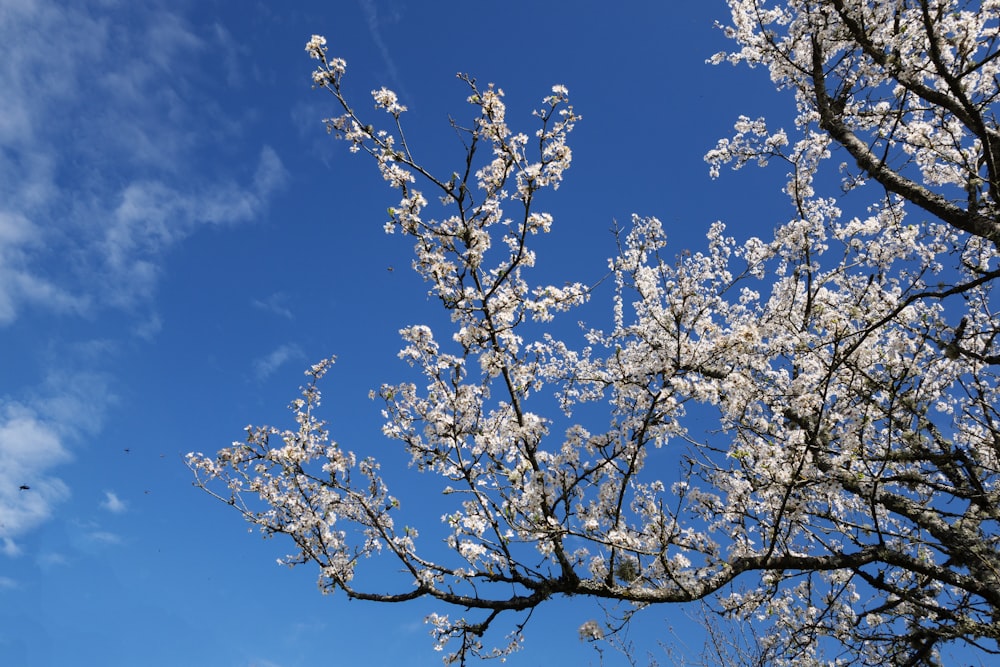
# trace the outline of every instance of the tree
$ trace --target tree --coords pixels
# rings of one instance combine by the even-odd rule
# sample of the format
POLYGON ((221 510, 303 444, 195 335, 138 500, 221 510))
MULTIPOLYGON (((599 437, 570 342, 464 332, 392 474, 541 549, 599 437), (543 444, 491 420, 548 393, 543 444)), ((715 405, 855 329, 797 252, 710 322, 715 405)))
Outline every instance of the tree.
MULTIPOLYGON (((641 606, 712 599, 720 614, 755 624, 756 654, 771 664, 935 665, 942 647, 955 641, 993 655, 1000 652, 1000 420, 997 408, 1000 320, 994 316, 1000 203, 1000 133, 993 110, 1000 71, 1000 2, 945 0, 729 0, 736 51, 712 59, 767 67, 776 86, 794 92, 798 113, 793 131, 769 129, 764 119, 739 118, 735 134, 705 156, 716 176, 722 166, 779 160, 790 170, 786 191, 795 212, 769 239, 734 240, 716 223, 704 251, 668 257, 659 220, 637 216, 618 235, 610 327, 587 330, 582 346, 556 338, 552 318, 587 301, 593 290, 582 284, 530 286, 531 238, 549 230, 553 217, 536 209, 540 192, 557 188, 572 156, 566 140, 578 118, 561 85, 542 101, 533 138, 508 128, 501 90, 463 75, 475 117, 467 127, 453 121, 467 159, 446 179, 431 173, 411 151, 403 132, 403 106, 389 89, 372 91, 392 129, 376 129, 354 111, 340 87, 346 63, 327 55, 324 38, 313 36, 306 49, 319 63, 313 82, 333 96, 343 113, 327 122, 330 132, 371 157, 400 198, 385 228, 414 238, 415 267, 452 319, 443 339, 424 324, 406 328, 402 354, 423 380, 382 386, 386 436, 398 441, 451 504, 444 547, 400 523, 407 504, 391 495, 374 458, 361 458, 332 441, 318 413, 320 381, 333 359, 313 365, 301 397, 292 404, 296 428, 248 427, 246 439, 211 456, 190 456, 199 486, 236 507, 266 534, 286 534, 296 545, 288 564, 316 563, 322 589, 386 603, 431 597, 460 616, 431 615, 439 643, 455 640, 453 660, 516 649, 520 628, 505 648, 485 649, 481 637, 500 615, 522 615, 556 596, 582 595, 641 606), (405 572, 396 591, 368 587, 362 563, 374 556, 405 572), (679 449, 683 468, 671 480, 649 462, 679 449), (704 435, 688 416, 715 415, 713 433, 704 435), (839 182, 823 167, 843 155, 839 182), (427 215, 431 196, 441 203, 441 216, 427 215), (861 200, 858 216, 841 211, 861 200)), ((580 628, 599 638, 600 625, 580 628)))

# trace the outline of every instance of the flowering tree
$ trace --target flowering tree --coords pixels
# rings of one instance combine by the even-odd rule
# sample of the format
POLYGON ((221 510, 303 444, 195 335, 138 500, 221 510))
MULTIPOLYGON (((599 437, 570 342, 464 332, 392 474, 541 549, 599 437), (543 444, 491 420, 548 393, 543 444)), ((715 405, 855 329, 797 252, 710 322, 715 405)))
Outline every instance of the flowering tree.
MULTIPOLYGON (((266 534, 286 534, 296 546, 286 562, 318 564, 321 589, 385 603, 432 597, 454 613, 430 616, 439 645, 454 640, 452 659, 501 654, 519 645, 519 626, 506 647, 484 648, 481 637, 498 616, 529 612, 554 596, 583 595, 640 606, 712 598, 721 614, 757 624, 755 655, 768 664, 934 664, 941 647, 956 641, 992 654, 1000 651, 1000 420, 997 408, 1000 320, 994 317, 1000 201, 1000 130, 992 111, 1000 74, 1000 3, 995 0, 729 0, 736 51, 712 59, 767 67, 776 86, 794 91, 798 112, 793 132, 769 128, 764 120, 738 119, 736 133, 705 156, 716 176, 722 166, 779 160, 790 169, 786 189, 795 213, 768 239, 735 240, 714 224, 703 252, 666 256, 664 229, 656 218, 637 217, 618 236, 610 326, 588 330, 582 347, 560 340, 549 324, 557 314, 585 303, 591 291, 581 284, 531 286, 532 236, 549 231, 553 217, 535 209, 538 193, 558 187, 572 156, 566 140, 578 118, 561 85, 542 101, 533 137, 508 128, 502 90, 463 76, 475 116, 467 127, 455 123, 467 157, 447 178, 432 174, 409 149, 401 122, 405 109, 391 90, 373 90, 374 103, 389 116, 387 131, 362 121, 342 93, 345 61, 328 56, 324 38, 313 36, 306 49, 320 63, 312 78, 341 108, 327 127, 353 150, 368 153, 400 197, 385 228, 414 238, 414 265, 452 319, 445 336, 422 324, 404 329, 402 354, 423 380, 380 387, 386 436, 399 442, 452 506, 444 517, 445 545, 402 524, 407 501, 391 495, 374 458, 362 458, 331 440, 317 410, 327 359, 309 369, 310 381, 292 407, 296 428, 248 427, 247 439, 210 456, 189 457, 200 487, 234 505, 266 534), (362 563, 377 556, 405 572, 396 591, 367 579, 362 563), (820 171, 833 155, 847 155, 835 197, 816 193, 820 183, 838 183, 820 171), (686 413, 717 417, 710 436, 694 430, 686 413), (676 450, 680 471, 647 464, 676 450), (839 206, 863 197, 862 215, 847 216, 839 206)), ((597 640, 604 628, 588 621, 580 633, 597 640)))

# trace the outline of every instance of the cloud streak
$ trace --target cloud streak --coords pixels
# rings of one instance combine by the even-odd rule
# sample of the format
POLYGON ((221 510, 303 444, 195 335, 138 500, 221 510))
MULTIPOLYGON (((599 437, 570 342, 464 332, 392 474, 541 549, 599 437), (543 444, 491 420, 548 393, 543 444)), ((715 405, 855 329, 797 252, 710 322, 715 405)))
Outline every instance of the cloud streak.
MULTIPOLYGON (((136 319, 132 326, 121 327, 120 337, 155 337, 161 323, 153 301, 166 254, 202 229, 245 224, 264 217, 275 194, 284 187, 289 176, 277 152, 267 144, 245 141, 237 115, 222 107, 217 86, 233 69, 220 54, 232 40, 225 30, 191 23, 169 2, 120 3, 101 0, 17 0, 3 4, 0 32, 5 57, 0 60, 0 276, 0 336, 36 316, 91 320, 112 311, 136 319)), ((73 450, 81 436, 96 433, 112 400, 105 378, 93 373, 63 370, 39 386, 0 386, 0 554, 20 555, 22 536, 55 516, 72 492, 63 469, 73 463, 73 450)), ((72 349, 74 327, 53 327, 47 322, 47 340, 57 349, 72 349)), ((94 368, 100 359, 51 359, 62 368, 94 368)), ((125 503, 110 490, 101 505, 111 513, 125 511, 125 503)), ((261 360, 260 372, 267 374, 283 362, 279 355, 261 360)))
POLYGON ((13 324, 26 310, 37 308, 61 314, 90 313, 96 308, 130 307, 152 298, 164 253, 203 226, 234 225, 257 219, 266 212, 270 198, 286 184, 287 173, 278 154, 269 146, 258 146, 247 155, 225 142, 225 136, 239 131, 238 124, 216 103, 216 77, 225 79, 223 58, 213 58, 214 47, 226 34, 210 27, 195 29, 183 17, 143 3, 116 7, 114 15, 98 0, 66 4, 42 0, 6 5, 0 35, 6 54, 0 65, 0 221, 0 326, 13 324), (232 164, 249 166, 242 174, 232 164))
POLYGON ((100 251, 104 279, 101 294, 115 306, 127 306, 151 298, 160 272, 159 261, 163 254, 203 226, 220 226, 237 224, 257 219, 266 211, 268 198, 287 181, 287 172, 273 149, 265 145, 260 151, 255 172, 250 183, 243 185, 233 182, 214 182, 208 187, 186 190, 171 186, 160 180, 133 181, 120 192, 117 206, 108 214, 100 251))
POLYGON ((33 410, 16 403, 9 403, 0 410, 0 459, 4 464, 0 468, 0 538, 3 542, 3 552, 10 557, 21 553, 14 539, 52 517, 53 507, 69 498, 69 488, 62 480, 51 474, 51 469, 72 459, 71 455, 56 427, 40 418, 33 410))
POLYGON ((105 491, 105 500, 100 504, 103 509, 115 514, 121 514, 127 512, 127 504, 117 496, 117 494, 112 491, 105 491))
POLYGON ((393 87, 404 97, 408 97, 405 92, 396 64, 382 35, 383 20, 379 15, 375 0, 360 0, 360 5, 365 17, 369 32, 374 43, 382 58, 393 87))
POLYGON ((253 363, 253 368, 255 376, 258 381, 264 381, 286 363, 297 359, 301 359, 305 357, 304 353, 297 345, 291 344, 285 344, 280 346, 268 354, 260 358, 256 359, 253 363))
POLYGON ((101 427, 105 409, 113 400, 100 379, 86 374, 62 374, 57 381, 63 386, 47 394, 27 390, 25 400, 0 398, 0 553, 10 557, 20 556, 22 550, 18 542, 19 538, 55 516, 59 507, 71 497, 70 487, 58 471, 73 462, 72 446, 81 436, 95 432, 101 427))
POLYGON ((276 292, 263 299, 256 299, 251 302, 254 307, 277 316, 290 320, 295 318, 288 304, 288 296, 282 292, 276 292))
POLYGON ((31 394, 24 400, 0 399, 0 522, 0 551, 9 556, 19 555, 21 551, 16 539, 53 517, 57 507, 70 497, 70 487, 56 472, 58 468, 72 462, 71 444, 82 437, 96 432, 102 427, 105 411, 115 400, 102 377, 84 373, 71 374, 63 373, 49 378, 43 391, 31 394))

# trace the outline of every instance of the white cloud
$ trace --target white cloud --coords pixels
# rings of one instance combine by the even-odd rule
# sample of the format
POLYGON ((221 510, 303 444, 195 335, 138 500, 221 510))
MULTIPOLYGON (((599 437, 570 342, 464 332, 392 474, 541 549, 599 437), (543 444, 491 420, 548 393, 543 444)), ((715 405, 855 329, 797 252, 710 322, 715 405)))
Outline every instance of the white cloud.
POLYGON ((152 340, 162 330, 163 324, 162 320, 158 313, 152 312, 149 316, 135 324, 132 329, 133 333, 138 337, 145 340, 152 340))
POLYGON ((69 438, 78 438, 96 433, 102 428, 107 409, 118 403, 118 398, 112 391, 109 385, 110 380, 106 375, 94 372, 59 370, 49 374, 40 388, 32 392, 31 403, 62 436, 69 438))
POLYGON ((0 545, 0 553, 12 558, 20 555, 22 551, 20 547, 9 537, 2 537, 2 545, 0 545))
POLYGON ((283 188, 288 180, 288 172, 274 149, 266 145, 260 151, 257 168, 254 177, 254 189, 259 197, 265 197, 283 188))
POLYGON ((151 8, 151 3, 116 4, 110 9, 97 0, 68 3, 41 0, 5 4, 0 36, 5 52, 0 62, 0 212, 0 326, 14 322, 27 307, 40 307, 60 313, 84 313, 96 307, 133 307, 151 297, 159 277, 163 253, 204 225, 245 223, 263 215, 270 197, 285 184, 288 174, 276 152, 266 145, 249 154, 227 138, 240 131, 237 120, 219 106, 216 86, 227 65, 214 53, 232 37, 216 26, 194 26, 178 13, 151 8))
POLYGON ((26 305, 43 306, 59 312, 82 310, 88 301, 39 266, 56 244, 52 242, 71 218, 72 202, 59 191, 59 170, 67 161, 60 129, 71 125, 84 126, 91 120, 67 114, 68 103, 77 93, 85 72, 106 39, 106 27, 74 8, 57 6, 48 2, 4 3, 4 18, 0 25, 0 40, 4 43, 5 56, 0 63, 0 158, 0 236, 0 325, 11 323, 26 305))
POLYGON ((258 659, 250 660, 248 667, 282 667, 279 664, 265 659, 258 659))
MULTIPOLYGON (((405 91, 401 83, 397 68, 385 40, 382 36, 381 27, 385 21, 379 15, 375 0, 360 0, 360 5, 364 13, 371 37, 382 58, 389 76, 398 92, 405 95, 405 91)), ((401 17, 397 13, 389 18, 389 22, 398 22, 401 17)))
POLYGON ((102 243, 106 281, 103 293, 117 305, 128 305, 150 297, 160 272, 158 261, 165 252, 204 225, 225 225, 241 223, 255 219, 264 213, 268 197, 287 182, 287 172, 276 152, 267 145, 260 150, 251 185, 245 186, 232 182, 213 182, 209 186, 182 190, 158 180, 134 181, 122 190, 118 203, 110 215, 102 243))
MULTIPOLYGON (((14 325, 35 309, 66 317, 93 317, 109 309, 123 309, 135 320, 132 327, 120 327, 120 336, 154 336, 161 325, 153 299, 166 253, 203 228, 244 224, 263 217, 271 199, 288 181, 288 173, 275 149, 248 141, 237 117, 217 92, 228 66, 215 51, 230 38, 224 30, 187 21, 174 2, 126 3, 103 0, 1 0, 0 38, 5 54, 0 60, 0 285, 0 327, 14 325)), ((0 554, 18 555, 20 537, 52 517, 71 492, 57 469, 71 462, 74 441, 101 428, 105 411, 113 399, 102 376, 64 370, 34 389, 0 384, 0 438, 0 554)), ((260 373, 269 374, 285 361, 278 355, 260 360, 260 373)), ((47 326, 54 340, 72 329, 47 326)), ((120 499, 105 498, 105 508, 117 512, 120 499)), ((94 358, 76 358, 93 368, 94 358)), ((67 369, 66 359, 52 360, 67 369)), ((68 349, 66 339, 54 343, 68 349)))
POLYGON ((145 37, 146 49, 142 55, 150 59, 162 70, 169 70, 175 62, 184 57, 204 49, 206 45, 203 39, 195 34, 184 18, 165 11, 156 11, 151 18, 145 37))
POLYGON ((253 367, 255 375, 259 381, 263 381, 273 374, 276 370, 289 361, 304 358, 303 352, 297 345, 291 344, 286 344, 280 346, 268 354, 263 357, 259 358, 253 362, 253 367))
POLYGON ((113 491, 105 491, 105 500, 101 502, 101 507, 112 513, 119 514, 127 511, 127 504, 122 500, 113 491))
POLYGON ((87 534, 87 539, 94 543, 106 545, 112 545, 119 544, 123 541, 120 536, 114 533, 106 531, 94 531, 87 534))
POLYGON ((0 469, 0 537, 4 542, 3 551, 7 556, 17 555, 19 549, 14 541, 16 537, 50 518, 54 506, 68 498, 70 491, 64 482, 50 474, 50 469, 72 459, 69 452, 56 428, 43 420, 29 408, 10 403, 0 408, 0 459, 5 463, 0 469))
POLYGON ((293 319, 294 317, 292 312, 287 304, 288 298, 286 294, 282 292, 276 292, 261 300, 253 300, 251 304, 255 307, 287 319, 293 319))
POLYGON ((77 374, 59 373, 49 377, 41 389, 37 390, 23 402, 0 398, 0 480, 0 552, 10 556, 17 556, 21 551, 15 539, 53 517, 56 507, 70 498, 70 488, 53 470, 72 461, 70 442, 86 434, 96 432, 101 426, 106 407, 115 400, 100 375, 81 373, 77 374))
POLYGON ((38 566, 44 570, 47 570, 54 567, 58 567, 66 565, 70 563, 70 561, 64 554, 56 552, 45 552, 37 556, 35 560, 38 566))
POLYGON ((58 312, 80 312, 86 309, 86 298, 73 295, 44 278, 32 272, 32 258, 43 244, 43 234, 23 213, 7 210, 0 210, 0 325, 7 324, 15 319, 22 305, 35 304, 45 305, 58 312))

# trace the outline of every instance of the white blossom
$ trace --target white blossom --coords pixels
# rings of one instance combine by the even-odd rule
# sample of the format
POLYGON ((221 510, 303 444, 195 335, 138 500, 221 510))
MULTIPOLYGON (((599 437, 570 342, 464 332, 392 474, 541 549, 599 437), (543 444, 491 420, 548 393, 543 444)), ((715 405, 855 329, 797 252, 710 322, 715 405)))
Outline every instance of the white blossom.
MULTIPOLYGON (((486 648, 481 637, 498 612, 525 613, 555 595, 589 595, 643 606, 716 597, 728 617, 755 624, 761 652, 776 665, 828 665, 824 650, 860 664, 916 663, 940 644, 962 639, 996 643, 1000 562, 1000 414, 1000 329, 997 324, 996 250, 1000 237, 1000 144, 994 109, 1000 78, 998 2, 832 2, 729 0, 731 23, 722 28, 736 48, 708 60, 765 67, 776 87, 793 92, 794 116, 784 129, 744 115, 705 157, 712 179, 726 166, 781 165, 789 208, 770 213, 753 207, 754 220, 771 219, 774 234, 738 240, 721 221, 709 225, 700 249, 670 249, 663 222, 638 214, 619 231, 607 282, 531 283, 537 236, 561 228, 539 202, 558 187, 573 158, 567 139, 578 120, 565 87, 556 84, 533 113, 534 133, 513 130, 501 88, 462 75, 473 119, 454 124, 466 149, 465 163, 441 179, 409 151, 396 94, 384 87, 371 91, 376 107, 390 114, 386 130, 362 120, 340 90, 345 61, 327 57, 326 39, 313 35, 305 49, 319 64, 312 81, 332 95, 342 114, 326 121, 330 132, 373 160, 395 197, 384 229, 412 237, 415 269, 448 316, 401 329, 404 381, 380 386, 384 436, 397 443, 424 485, 407 499, 391 495, 377 459, 341 447, 320 418, 320 380, 332 368, 332 357, 307 369, 308 383, 291 405, 293 427, 248 426, 245 439, 212 455, 188 454, 199 485, 236 508, 265 534, 293 537, 287 565, 317 564, 321 590, 388 602, 429 596, 456 614, 428 616, 438 650, 454 640, 457 656, 501 657, 521 646, 519 629, 497 648, 486 648), (597 294, 608 298, 605 328, 552 326, 597 294), (438 493, 448 507, 435 529, 445 540, 428 547, 418 538, 427 522, 423 493, 438 493), (356 576, 370 557, 391 560, 399 582, 356 576), (837 150, 853 158, 827 172, 837 150)), ((605 628, 592 619, 578 627, 581 639, 602 640, 605 628)))

